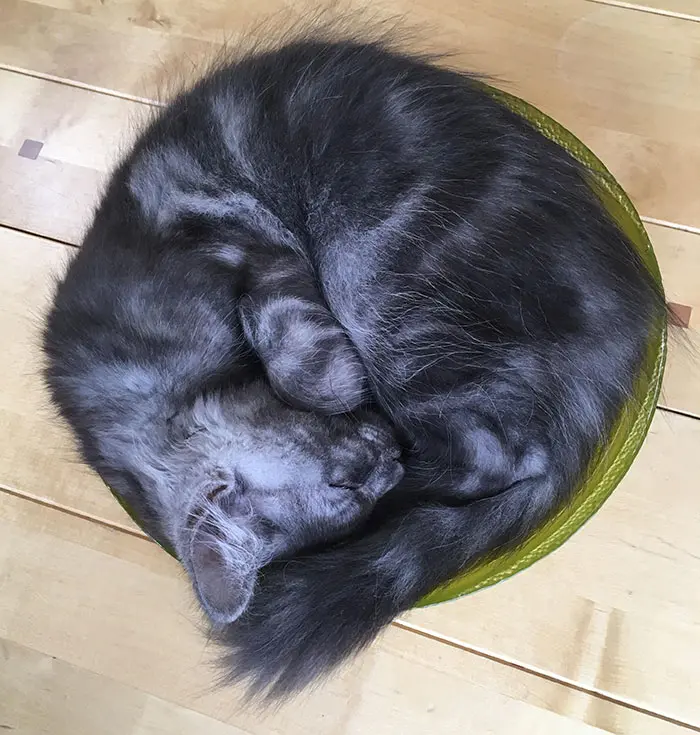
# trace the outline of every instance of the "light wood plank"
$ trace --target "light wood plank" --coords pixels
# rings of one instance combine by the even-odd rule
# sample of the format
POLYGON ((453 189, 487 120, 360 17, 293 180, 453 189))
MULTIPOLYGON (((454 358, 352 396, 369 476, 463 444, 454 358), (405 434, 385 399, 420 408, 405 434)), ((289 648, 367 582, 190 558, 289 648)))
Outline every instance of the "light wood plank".
POLYGON ((9 641, 0 639, 2 662, 0 666, 0 698, 2 709, 0 728, 19 734, 36 735, 189 735, 195 732, 199 735, 246 735, 247 731, 157 698, 126 685, 9 641))
MULTIPOLYGON (((115 4, 98 0, 29 0, 33 4, 55 11, 64 11, 64 15, 55 17, 66 17, 65 13, 82 16, 81 20, 85 27, 93 24, 127 33, 135 30, 139 33, 148 30, 162 37, 166 36, 217 44, 234 41, 243 32, 264 31, 257 27, 262 19, 272 16, 272 24, 265 29, 275 28, 278 20, 281 25, 317 15, 320 4, 314 0, 299 0, 292 5, 281 0, 262 0, 256 3, 246 2, 231 4, 218 0, 202 0, 194 5, 184 0, 121 0, 115 4)), ((400 0, 398 12, 407 12, 412 9, 410 1, 400 0)), ((345 3, 342 9, 361 8, 362 4, 345 3)), ((207 49, 203 44, 199 49, 207 49)))
POLYGON ((394 628, 362 658, 320 689, 266 717, 239 708, 234 690, 211 692, 212 671, 208 665, 212 654, 195 630, 189 600, 174 563, 150 543, 14 498, 4 498, 0 506, 0 635, 4 640, 0 692, 9 690, 10 715, 18 719, 19 731, 35 734, 48 717, 52 723, 51 733, 96 732, 140 733, 186 731, 185 725, 202 726, 196 732, 234 732, 197 717, 194 712, 231 724, 247 733, 271 735, 390 733, 531 733, 559 735, 611 731, 639 735, 680 735, 681 728, 609 703, 394 628), (75 729, 75 724, 97 724, 96 729, 75 729), (113 719, 114 730, 99 722, 113 719))
POLYGON ((120 152, 128 145, 138 121, 149 115, 149 108, 132 102, 55 83, 49 83, 19 74, 3 72, 0 78, 0 93, 10 106, 0 118, 0 145, 17 152, 26 138, 42 142, 41 159, 106 172, 119 160, 120 152))
MULTIPOLYGON (((95 17, 87 3, 72 9, 67 5, 30 2, 26 0, 3 0, 3 23, 0 27, 0 62, 141 96, 153 95, 160 88, 165 76, 196 60, 204 59, 212 53, 212 43, 177 34, 155 22, 149 27, 138 20, 138 14, 121 2, 99 4, 103 18, 95 17), (113 84, 115 79, 121 80, 118 85, 113 84)), ((183 3, 194 15, 199 13, 200 3, 183 3)), ((225 40, 222 32, 217 41, 225 40)))
POLYGON ((0 225, 6 225, 69 243, 80 242, 104 182, 104 174, 95 170, 42 158, 31 160, 17 156, 17 147, 0 146, 0 225))
POLYGON ((0 334, 3 345, 3 358, 0 362, 0 434, 12 440, 0 442, 0 483, 39 495, 44 495, 57 502, 114 522, 133 525, 109 495, 99 479, 80 465, 67 432, 57 421, 41 384, 40 331, 43 317, 53 286, 53 277, 61 273, 68 261, 72 249, 8 230, 0 230, 0 259, 4 265, 0 272, 0 334))
MULTIPOLYGON (((452 63, 488 72, 503 80, 507 87, 553 115, 587 142, 613 170, 644 215, 700 227, 700 205, 694 193, 700 168, 700 65, 696 64, 700 24, 647 13, 636 13, 617 7, 578 0, 525 0, 515 3, 504 0, 450 0, 436 5, 430 0, 392 0, 381 12, 405 13, 412 24, 432 30, 426 35, 431 45, 457 51, 452 63)), ((300 17, 309 6, 272 0, 261 6, 210 0, 203 6, 171 0, 155 3, 56 0, 51 7, 22 0, 5 0, 11 21, 0 28, 0 61, 138 95, 154 94, 174 68, 178 76, 186 65, 211 56, 224 36, 236 36, 265 14, 283 9, 300 17), (185 49, 184 42, 209 38, 185 49)))
POLYGON ((626 0, 588 0, 591 2, 610 5, 629 10, 633 12, 647 12, 664 14, 668 14, 678 18, 694 22, 700 21, 700 7, 697 0, 650 0, 647 2, 630 2, 626 0))
POLYGON ((660 400, 661 405, 684 411, 700 417, 700 234, 689 233, 648 224, 647 229, 652 240, 663 277, 668 300, 691 309, 688 329, 671 329, 669 351, 662 393, 660 400))
MULTIPOLYGON (((659 414, 646 445, 631 472, 596 519, 561 550, 523 574, 495 588, 454 603, 417 612, 410 618, 435 631, 606 690, 631 697, 637 702, 700 721, 699 698, 683 684, 700 658, 700 588, 691 581, 700 577, 700 542, 697 535, 700 513, 695 477, 700 473, 697 452, 700 441, 700 421, 659 414), (664 650, 676 649, 678 656, 665 657, 664 650)), ((8 351, 0 366, 0 416, 4 434, 14 439, 0 443, 0 482, 114 523, 132 525, 97 478, 75 462, 66 433, 52 418, 38 381, 37 321, 50 291, 50 273, 60 272, 68 256, 67 248, 15 232, 2 231, 0 258, 6 266, 0 273, 0 330, 8 351)))
POLYGON ((68 242, 79 242, 101 193, 106 174, 117 161, 141 122, 151 113, 151 108, 129 101, 7 72, 0 72, 0 96, 4 103, 4 113, 0 118, 0 185, 3 189, 3 196, 0 200, 0 223, 27 230, 68 242), (23 143, 27 138, 43 144, 38 159, 32 160, 18 155, 23 143))

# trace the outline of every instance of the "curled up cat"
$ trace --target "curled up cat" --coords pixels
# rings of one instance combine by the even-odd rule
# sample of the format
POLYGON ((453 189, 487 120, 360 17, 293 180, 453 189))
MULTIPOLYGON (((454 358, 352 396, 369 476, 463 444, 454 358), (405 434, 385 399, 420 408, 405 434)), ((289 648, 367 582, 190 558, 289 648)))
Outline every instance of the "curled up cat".
POLYGON ((114 172, 83 243, 59 284, 45 330, 46 378, 56 405, 74 432, 86 462, 136 510, 151 536, 174 547, 224 650, 230 681, 246 680, 251 693, 281 698, 305 686, 370 643, 395 616, 488 553, 515 542, 566 502, 633 388, 652 328, 665 318, 665 301, 629 241, 608 217, 579 163, 486 93, 478 80, 372 42, 303 38, 220 65, 158 113, 114 172))

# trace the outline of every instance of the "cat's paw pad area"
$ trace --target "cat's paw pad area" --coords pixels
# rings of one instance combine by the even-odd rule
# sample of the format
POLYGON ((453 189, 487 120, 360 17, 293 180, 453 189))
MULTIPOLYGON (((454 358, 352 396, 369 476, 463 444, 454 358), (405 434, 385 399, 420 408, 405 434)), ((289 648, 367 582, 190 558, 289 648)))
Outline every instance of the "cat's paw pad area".
POLYGON ((355 409, 366 399, 367 387, 364 369, 344 334, 325 340, 308 353, 298 345, 290 346, 288 339, 284 344, 284 349, 266 362, 266 372, 271 385, 280 398, 294 406, 328 415, 344 413, 355 409))
POLYGON ((343 488, 354 492, 361 502, 374 502, 396 485, 403 476, 404 470, 400 462, 401 450, 389 426, 383 422, 370 418, 363 420, 358 416, 357 429, 334 449, 328 483, 331 487, 343 488))
POLYGON ((281 399, 293 406, 330 415, 355 410, 367 397, 367 379, 364 367, 351 341, 329 312, 317 304, 292 297, 277 297, 260 303, 250 299, 241 304, 241 314, 246 337, 262 361, 270 384, 281 399))

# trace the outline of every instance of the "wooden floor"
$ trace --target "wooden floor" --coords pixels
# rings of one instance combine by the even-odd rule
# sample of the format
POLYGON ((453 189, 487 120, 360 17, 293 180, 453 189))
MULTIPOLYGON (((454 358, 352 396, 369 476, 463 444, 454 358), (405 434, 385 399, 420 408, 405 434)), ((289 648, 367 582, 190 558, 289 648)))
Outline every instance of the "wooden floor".
POLYGON ((264 718, 239 706, 236 692, 213 690, 212 651, 197 630, 197 612, 179 568, 136 529, 96 479, 76 462, 66 434, 53 420, 38 379, 37 329, 52 283, 79 239, 110 165, 170 74, 190 70, 264 15, 281 9, 303 18, 314 3, 263 0, 0 0, 0 462, 0 730, 28 735, 160 735, 454 733, 512 735, 610 732, 634 735, 673 735, 700 730, 700 341, 700 319, 700 0, 646 0, 645 4, 609 0, 379 0, 382 14, 405 13, 438 48, 456 51, 455 63, 490 73, 572 129, 609 165, 637 204, 657 250, 670 299, 684 307, 689 326, 672 349, 661 405, 638 462, 601 512, 563 548, 521 575, 471 597, 404 616, 366 655, 318 691, 264 718), (27 158, 27 139, 43 145, 27 158))

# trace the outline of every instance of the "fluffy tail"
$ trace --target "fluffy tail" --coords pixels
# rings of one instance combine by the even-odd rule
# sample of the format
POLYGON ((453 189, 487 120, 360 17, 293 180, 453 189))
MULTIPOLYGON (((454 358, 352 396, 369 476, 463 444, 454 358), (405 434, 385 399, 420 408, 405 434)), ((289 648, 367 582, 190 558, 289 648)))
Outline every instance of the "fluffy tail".
POLYGON ((247 683, 250 697, 274 700, 287 697, 330 671, 369 644, 400 613, 412 607, 423 596, 470 565, 481 556, 519 538, 552 507, 554 493, 547 477, 522 481, 498 495, 462 506, 424 505, 400 513, 375 530, 330 550, 266 567, 248 610, 239 620, 214 634, 227 650, 224 661, 228 681, 247 683))

